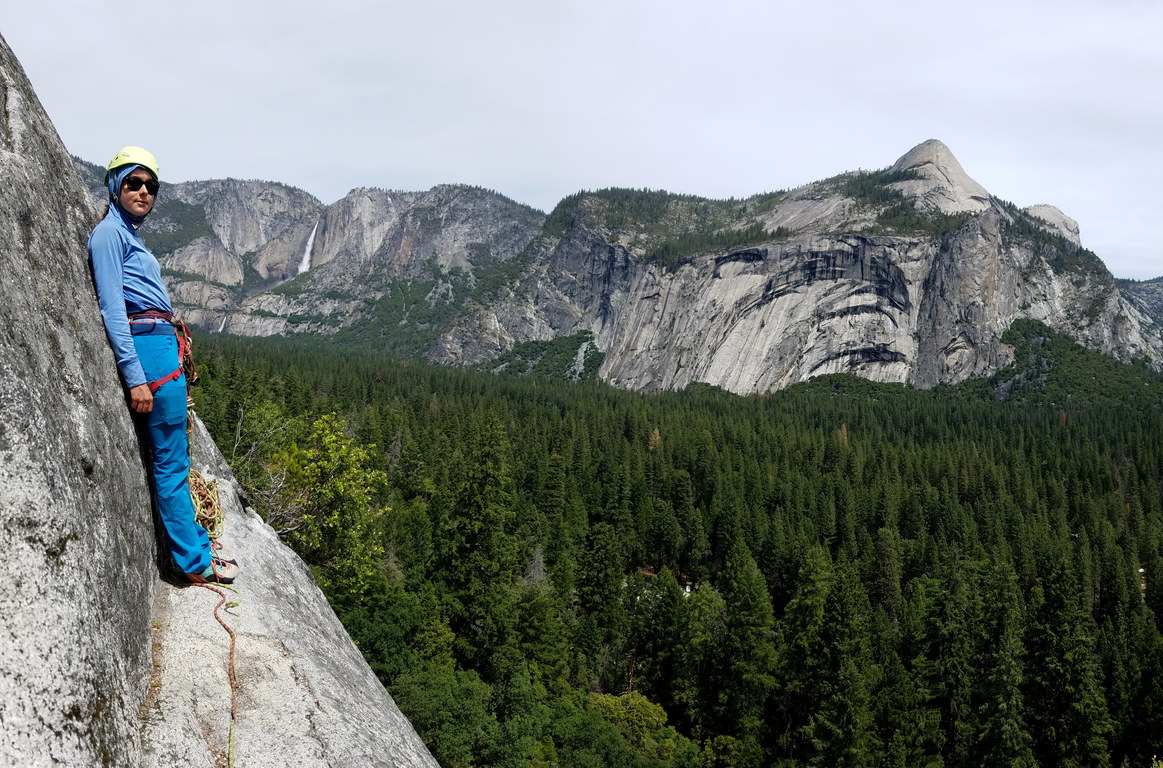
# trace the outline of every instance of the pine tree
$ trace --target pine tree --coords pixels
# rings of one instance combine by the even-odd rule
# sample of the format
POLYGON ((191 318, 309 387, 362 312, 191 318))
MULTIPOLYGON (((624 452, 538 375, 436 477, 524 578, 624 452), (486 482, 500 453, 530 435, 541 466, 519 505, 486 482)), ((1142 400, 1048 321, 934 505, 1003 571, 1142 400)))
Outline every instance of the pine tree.
POLYGON ((1027 673, 1022 693, 1027 706, 1027 725, 1032 738, 1034 755, 1040 765, 1077 766, 1105 766, 1109 764, 1108 738, 1111 727, 1087 628, 1087 619, 1076 607, 1067 587, 1070 580, 1067 569, 1060 563, 1045 574, 1042 585, 1035 586, 1031 594, 1025 645, 1028 656, 1027 673))
POLYGON ((554 694, 560 695, 568 691, 568 639, 563 607, 549 584, 528 580, 520 589, 519 616, 516 627, 521 655, 528 665, 528 672, 533 682, 554 694))
POLYGON ((899 623, 902 607, 901 585, 902 569, 900 558, 900 543, 899 536, 895 530, 881 527, 876 534, 876 553, 877 571, 873 595, 878 603, 882 606, 894 627, 899 623))
POLYGON ((720 721, 719 731, 731 733, 747 745, 759 742, 765 707, 774 687, 776 655, 773 611, 765 582, 747 547, 742 540, 737 540, 730 552, 720 582, 720 591, 726 606, 726 623, 723 641, 718 709, 720 721))
POLYGON ((1134 701, 1135 720, 1127 726, 1130 732, 1126 740, 1126 760, 1132 765, 1157 765, 1157 757, 1163 753, 1160 743, 1163 738, 1163 639, 1156 634, 1143 654, 1142 671, 1134 701))
POLYGON ((825 606, 832 583, 831 573, 832 565, 826 549, 816 544, 805 553, 804 564, 799 573, 797 590, 787 606, 782 621, 782 644, 777 677, 777 693, 772 699, 768 720, 772 731, 772 740, 781 754, 799 759, 807 753, 810 746, 812 717, 830 692, 829 673, 825 650, 825 606))
POLYGON ((1031 750, 1031 739, 1025 725, 1026 708, 1022 696, 1023 670, 1022 619, 1016 576, 1008 565, 1002 564, 993 569, 986 591, 982 658, 978 666, 985 674, 978 694, 976 764, 1036 768, 1037 763, 1031 750))
POLYGON ((925 620, 925 635, 916 666, 924 685, 933 692, 933 705, 941 712, 942 752, 945 766, 972 766, 970 754, 973 744, 973 636, 981 615, 975 584, 970 583, 971 576, 959 562, 947 563, 944 586, 931 585, 932 593, 925 620))
POLYGON ((715 722, 710 703, 719 686, 714 676, 719 667, 723 640, 726 630, 727 609, 723 598, 710 583, 700 585, 689 598, 689 631, 682 636, 685 642, 679 649, 679 657, 674 689, 675 704, 682 710, 681 722, 690 723, 691 736, 699 741, 714 734, 715 722))
POLYGON ((872 707, 879 765, 894 768, 908 768, 912 766, 935 768, 943 765, 940 753, 943 737, 940 727, 940 712, 929 705, 929 697, 914 675, 907 670, 896 652, 891 649, 882 649, 877 661, 881 672, 880 683, 872 698, 872 707))
POLYGON ((444 568, 450 587, 460 606, 459 612, 452 617, 455 630, 462 641, 460 647, 465 657, 479 664, 491 653, 510 642, 514 621, 519 549, 514 535, 513 484, 510 467, 510 445, 504 425, 492 414, 478 430, 458 486, 453 517, 447 520, 443 536, 445 549, 444 568))
POLYGON ((637 613, 639 626, 637 631, 641 639, 637 663, 637 681, 642 691, 674 716, 683 714, 676 704, 676 688, 680 671, 680 655, 689 642, 690 623, 687 598, 670 570, 663 568, 653 580, 653 593, 637 613))
POLYGON ((873 741, 870 693, 875 673, 869 643, 868 602, 853 565, 843 562, 833 569, 831 586, 826 599, 820 651, 822 655, 820 683, 821 697, 818 706, 811 714, 807 729, 811 746, 808 764, 815 766, 870 766, 873 741))
POLYGON ((591 667, 606 690, 624 691, 622 644, 629 630, 629 618, 625 606, 623 541, 616 529, 608 523, 597 523, 591 529, 586 548, 579 559, 577 592, 579 611, 586 618, 593 621, 598 646, 591 649, 591 667))

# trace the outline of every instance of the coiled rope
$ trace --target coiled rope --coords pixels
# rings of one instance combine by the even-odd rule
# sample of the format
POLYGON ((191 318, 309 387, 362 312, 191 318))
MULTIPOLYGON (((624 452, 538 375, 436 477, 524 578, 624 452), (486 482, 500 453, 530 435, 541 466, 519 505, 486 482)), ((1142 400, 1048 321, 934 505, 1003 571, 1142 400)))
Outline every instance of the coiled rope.
POLYGON ((188 478, 192 501, 194 505, 196 522, 206 529, 208 535, 211 540, 216 540, 222 535, 224 528, 224 513, 220 500, 217 480, 208 481, 198 470, 191 469, 188 478))

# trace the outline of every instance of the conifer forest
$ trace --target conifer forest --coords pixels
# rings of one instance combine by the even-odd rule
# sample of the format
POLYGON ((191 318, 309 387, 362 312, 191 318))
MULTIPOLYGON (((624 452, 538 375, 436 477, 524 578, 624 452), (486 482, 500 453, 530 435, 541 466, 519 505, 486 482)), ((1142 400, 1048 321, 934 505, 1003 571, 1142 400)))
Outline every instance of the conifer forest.
POLYGON ((260 340, 202 334, 195 346, 202 383, 193 390, 197 408, 257 510, 303 558, 365 657, 442 766, 700 768, 791 766, 1097 766, 1150 768, 1163 742, 1163 376, 1092 354, 1035 322, 1020 322, 1008 332, 1018 362, 989 379, 925 391, 831 375, 775 393, 744 397, 699 384, 680 392, 642 394, 539 376, 516 377, 429 366, 295 339, 260 340))

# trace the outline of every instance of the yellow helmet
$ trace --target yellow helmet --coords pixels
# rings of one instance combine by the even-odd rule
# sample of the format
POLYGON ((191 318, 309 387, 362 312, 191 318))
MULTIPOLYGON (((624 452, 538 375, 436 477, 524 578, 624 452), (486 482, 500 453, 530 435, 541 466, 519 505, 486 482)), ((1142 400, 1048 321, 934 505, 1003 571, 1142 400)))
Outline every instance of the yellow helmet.
POLYGON ((108 185, 110 173, 116 169, 128 165, 139 165, 144 167, 152 173, 155 179, 160 180, 157 161, 152 153, 140 147, 134 146, 126 146, 118 151, 108 165, 105 177, 105 184, 108 185))

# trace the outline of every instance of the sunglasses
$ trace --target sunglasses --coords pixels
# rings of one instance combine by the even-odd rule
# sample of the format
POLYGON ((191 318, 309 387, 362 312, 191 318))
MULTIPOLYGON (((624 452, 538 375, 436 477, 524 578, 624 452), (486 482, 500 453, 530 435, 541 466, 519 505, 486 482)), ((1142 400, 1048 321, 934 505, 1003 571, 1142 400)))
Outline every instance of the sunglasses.
POLYGON ((151 196, 156 196, 160 186, 158 181, 150 179, 146 180, 136 177, 132 177, 125 178, 124 185, 129 191, 138 191, 143 185, 151 196))

